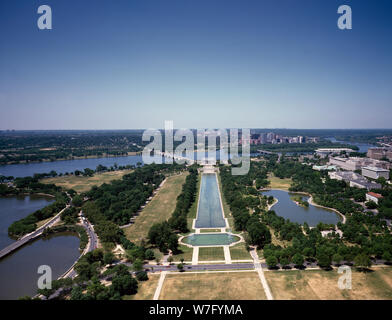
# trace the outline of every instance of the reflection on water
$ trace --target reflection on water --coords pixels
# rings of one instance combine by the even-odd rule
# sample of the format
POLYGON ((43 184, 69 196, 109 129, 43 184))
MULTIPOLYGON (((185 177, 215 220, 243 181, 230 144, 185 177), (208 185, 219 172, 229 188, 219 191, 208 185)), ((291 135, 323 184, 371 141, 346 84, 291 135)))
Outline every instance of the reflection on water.
POLYGON ((77 260, 80 255, 79 249, 79 239, 75 234, 67 233, 62 233, 53 235, 45 239, 39 239, 24 246, 10 255, 0 260, 0 300, 9 299, 16 299, 22 296, 27 295, 32 296, 36 294, 37 286, 37 281, 40 275, 37 272, 39 265, 47 265, 51 267, 53 280, 60 276, 77 260))
POLYGON ((235 242, 239 241, 240 238, 236 236, 226 233, 219 233, 211 234, 205 233, 207 234, 193 234, 189 236, 184 238, 183 242, 194 246, 225 245, 229 245, 235 242))
MULTIPOLYGON (((307 222, 309 226, 316 226, 320 222, 328 224, 337 224, 340 220, 340 216, 334 212, 330 210, 309 205, 309 207, 305 207, 295 204, 290 197, 295 194, 279 190, 271 190, 262 192, 262 194, 268 196, 272 196, 277 199, 278 199, 278 203, 273 206, 271 210, 275 211, 277 215, 289 220, 295 222, 302 224, 305 222, 307 222)), ((309 197, 303 195, 303 200, 307 201, 309 197)))
POLYGON ((0 250, 12 243, 15 240, 8 238, 8 227, 14 222, 23 218, 39 209, 40 209, 55 201, 51 198, 47 198, 40 196, 36 196, 33 195, 29 196, 7 197, 0 197, 0 250))

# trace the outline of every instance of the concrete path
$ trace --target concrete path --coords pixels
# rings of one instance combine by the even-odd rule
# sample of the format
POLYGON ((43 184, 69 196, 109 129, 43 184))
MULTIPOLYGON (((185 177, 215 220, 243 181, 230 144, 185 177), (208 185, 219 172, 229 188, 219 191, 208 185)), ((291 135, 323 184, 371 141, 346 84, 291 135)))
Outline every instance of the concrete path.
POLYGON ((224 251, 225 262, 226 264, 230 264, 232 263, 231 258, 230 250, 229 245, 228 247, 227 245, 223 247, 224 251))
POLYGON ((198 264, 199 248, 198 246, 194 246, 193 249, 192 261, 192 265, 196 265, 198 264))
POLYGON ((258 273, 260 280, 265 292, 266 296, 268 300, 273 300, 273 297, 268 284, 264 275, 263 269, 262 269, 257 252, 254 248, 253 250, 250 251, 251 255, 254 260, 254 266, 256 270, 258 273))
POLYGON ((162 271, 160 277, 158 284, 158 285, 154 294, 153 300, 158 300, 160 295, 163 284, 167 273, 167 271, 162 271))

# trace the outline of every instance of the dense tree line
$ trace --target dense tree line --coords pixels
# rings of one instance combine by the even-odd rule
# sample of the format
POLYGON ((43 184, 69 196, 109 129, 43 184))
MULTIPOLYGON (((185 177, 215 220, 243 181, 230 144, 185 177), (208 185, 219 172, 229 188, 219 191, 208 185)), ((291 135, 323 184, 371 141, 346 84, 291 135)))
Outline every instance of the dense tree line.
POLYGON ((95 186, 88 192, 86 193, 87 197, 94 201, 100 212, 104 215, 106 219, 120 225, 129 223, 131 217, 133 217, 152 194, 154 189, 156 189, 165 178, 164 172, 173 172, 177 170, 183 170, 183 166, 177 165, 164 165, 150 164, 136 169, 129 174, 123 176, 121 180, 112 181, 110 184, 104 184, 99 187, 95 186))
POLYGON ((191 206, 194 203, 197 191, 198 172, 196 166, 189 168, 189 173, 182 188, 182 192, 177 198, 176 208, 175 209, 168 221, 154 224, 149 230, 148 237, 150 243, 157 246, 162 252, 166 252, 169 249, 176 253, 178 249, 178 239, 175 232, 188 232, 187 221, 187 215, 191 206))
POLYGON ((238 176, 231 175, 231 168, 227 166, 220 166, 220 176, 222 184, 222 189, 224 197, 230 208, 234 221, 235 229, 239 231, 247 231, 247 243, 261 247, 271 242, 271 236, 267 227, 262 223, 257 215, 251 215, 251 212, 260 212, 260 207, 265 205, 265 199, 257 191, 254 184, 257 178, 261 179, 263 182, 267 177, 267 172, 261 163, 252 163, 248 175, 238 176))

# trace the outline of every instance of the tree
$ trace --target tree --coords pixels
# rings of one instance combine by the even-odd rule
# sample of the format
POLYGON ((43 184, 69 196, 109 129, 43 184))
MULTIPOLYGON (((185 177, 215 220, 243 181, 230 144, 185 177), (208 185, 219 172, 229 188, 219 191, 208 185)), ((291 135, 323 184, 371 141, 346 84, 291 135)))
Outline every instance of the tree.
POLYGON ((181 263, 177 265, 178 270, 181 272, 184 270, 184 267, 182 263, 181 263))
POLYGON ((103 257, 103 261, 105 265, 110 264, 112 264, 114 260, 114 254, 112 252, 109 252, 105 253, 103 257))
POLYGON ((118 292, 120 296, 127 294, 134 294, 137 292, 138 286, 137 281, 129 274, 127 275, 118 275, 114 277, 112 281, 111 290, 116 291, 118 292))
POLYGON ((138 281, 147 281, 148 279, 148 277, 147 272, 143 271, 139 272, 138 272, 136 276, 138 281))
POLYGON ((392 254, 388 251, 384 251, 383 256, 382 254, 382 259, 386 261, 387 262, 391 262, 392 260, 392 254))
POLYGON ((267 256, 266 262, 269 268, 275 268, 278 262, 277 258, 275 257, 277 256, 272 255, 268 257, 267 256))
POLYGON ((296 253, 293 257, 293 259, 292 260, 296 267, 302 267, 304 262, 304 258, 303 257, 300 253, 296 253))
POLYGON ((71 292, 71 300, 84 300, 85 296, 84 296, 82 288, 79 286, 74 286, 71 292))
POLYGON ((358 254, 354 259, 354 264, 358 269, 363 270, 369 268, 371 265, 371 261, 369 257, 369 256, 364 253, 360 253, 362 254, 358 254))
POLYGON ((148 260, 153 260, 155 259, 155 255, 153 250, 149 249, 148 248, 145 252, 145 259, 148 260))
POLYGON ((271 242, 271 235, 269 230, 265 225, 260 222, 258 217, 254 214, 248 221, 246 225, 246 229, 248 232, 249 236, 249 240, 251 244, 256 245, 262 248, 263 247, 271 242))
POLYGON ((369 209, 375 209, 379 206, 373 201, 369 201, 365 203, 366 207, 369 209))
POLYGON ((316 258, 320 267, 325 268, 329 268, 331 264, 331 258, 325 253, 321 253, 317 255, 316 258))
POLYGON ((285 256, 280 259, 280 263, 283 268, 287 267, 290 263, 290 261, 288 257, 285 256))
POLYGON ((133 263, 133 270, 135 271, 139 271, 143 270, 143 261, 139 259, 136 259, 133 263))
POLYGON ((73 205, 75 205, 77 207, 81 207, 83 203, 83 200, 81 196, 79 195, 77 195, 73 197, 72 200, 73 205))
POLYGON ((338 253, 337 253, 333 255, 332 260, 336 265, 340 264, 340 263, 343 259, 343 257, 338 253))
POLYGON ((173 258, 171 255, 167 258, 167 260, 169 263, 170 265, 172 263, 174 259, 173 258))

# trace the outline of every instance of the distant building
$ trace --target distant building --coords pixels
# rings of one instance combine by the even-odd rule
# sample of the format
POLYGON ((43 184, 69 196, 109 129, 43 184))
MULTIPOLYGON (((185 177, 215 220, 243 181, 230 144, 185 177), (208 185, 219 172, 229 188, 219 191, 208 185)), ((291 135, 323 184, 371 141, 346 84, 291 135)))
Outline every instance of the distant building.
POLYGON ((359 162, 349 158, 335 157, 333 157, 329 159, 329 164, 337 166, 345 170, 348 170, 353 171, 361 169, 361 165, 359 162))
POLYGON ((325 170, 330 171, 336 171, 337 169, 337 167, 335 166, 329 166, 325 165, 321 166, 315 165, 311 168, 314 170, 319 171, 325 170))
POLYGON ((376 203, 377 205, 378 203, 378 201, 384 197, 380 194, 372 192, 368 192, 366 195, 366 200, 368 201, 372 201, 376 203))
POLYGON ((261 144, 262 140, 261 135, 259 134, 252 134, 250 140, 250 144, 257 145, 261 144))
POLYGON ((344 151, 347 153, 355 152, 354 151, 353 149, 345 148, 320 148, 315 150, 316 154, 317 154, 322 157, 325 157, 326 155, 333 154, 339 154, 344 151))
POLYGON ((362 175, 369 178, 376 179, 383 177, 387 180, 389 179, 389 170, 387 170, 382 168, 372 167, 363 167, 362 170, 362 175))
POLYGON ((351 171, 359 170, 362 168, 367 166, 372 167, 377 167, 388 170, 391 168, 391 164, 389 162, 385 161, 376 160, 368 158, 354 157, 345 158, 343 157, 331 157, 329 160, 329 164, 338 166, 339 167, 345 170, 353 170, 351 171))
POLYGON ((389 159, 387 160, 392 160, 392 149, 390 148, 369 148, 367 153, 367 157, 372 158, 370 159, 380 160, 384 158, 389 159))
POLYGON ((380 189, 381 187, 381 185, 377 183, 366 181, 368 180, 357 179, 359 180, 354 180, 350 181, 350 187, 355 187, 357 188, 370 190, 373 189, 380 189))
POLYGON ((370 182, 364 177, 363 176, 352 171, 342 171, 338 172, 329 172, 328 174, 331 180, 332 179, 343 181, 349 183, 350 187, 354 187, 364 189, 370 190, 373 189, 380 189, 381 185, 377 183, 371 182, 370 182))

